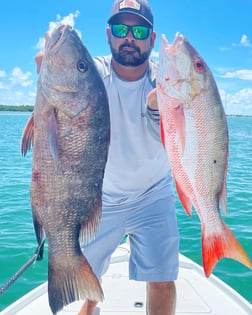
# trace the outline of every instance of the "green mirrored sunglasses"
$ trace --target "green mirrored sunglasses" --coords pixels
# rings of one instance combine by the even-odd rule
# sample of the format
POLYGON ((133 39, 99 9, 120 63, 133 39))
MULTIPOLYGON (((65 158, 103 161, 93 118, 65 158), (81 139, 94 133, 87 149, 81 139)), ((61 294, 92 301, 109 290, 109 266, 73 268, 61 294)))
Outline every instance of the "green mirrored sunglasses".
POLYGON ((150 29, 148 26, 138 25, 133 25, 117 24, 111 24, 110 27, 113 37, 114 36, 118 38, 125 38, 130 30, 134 38, 140 40, 144 40, 148 38, 150 33, 150 29))

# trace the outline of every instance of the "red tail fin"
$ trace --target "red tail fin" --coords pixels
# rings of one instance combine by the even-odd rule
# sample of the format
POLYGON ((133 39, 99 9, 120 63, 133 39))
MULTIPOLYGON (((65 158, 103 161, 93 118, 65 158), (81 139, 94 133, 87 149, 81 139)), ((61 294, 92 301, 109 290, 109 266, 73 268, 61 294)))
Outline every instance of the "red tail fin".
POLYGON ((203 232, 202 234, 202 254, 204 271, 206 276, 209 277, 213 269, 216 264, 220 259, 225 257, 227 258, 231 258, 238 261, 246 266, 252 270, 252 264, 248 256, 240 244, 231 231, 225 223, 223 223, 223 233, 218 235, 213 235, 205 237, 203 232))

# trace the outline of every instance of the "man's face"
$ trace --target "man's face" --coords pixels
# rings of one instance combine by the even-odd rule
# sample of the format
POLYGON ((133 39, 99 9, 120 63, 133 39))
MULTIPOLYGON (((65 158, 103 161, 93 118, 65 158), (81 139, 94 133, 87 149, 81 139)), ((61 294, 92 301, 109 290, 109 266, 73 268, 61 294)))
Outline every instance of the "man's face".
MULTIPOLYGON (((107 30, 108 41, 111 51, 112 55, 116 62, 124 66, 138 66, 144 63, 148 58, 154 45, 156 34, 150 30, 150 35, 145 39, 135 39, 131 31, 123 38, 119 38, 113 35, 109 27, 107 30)), ((123 24, 131 26, 134 25, 143 25, 148 26, 146 22, 141 18, 131 14, 123 14, 117 19, 116 24, 123 24)))

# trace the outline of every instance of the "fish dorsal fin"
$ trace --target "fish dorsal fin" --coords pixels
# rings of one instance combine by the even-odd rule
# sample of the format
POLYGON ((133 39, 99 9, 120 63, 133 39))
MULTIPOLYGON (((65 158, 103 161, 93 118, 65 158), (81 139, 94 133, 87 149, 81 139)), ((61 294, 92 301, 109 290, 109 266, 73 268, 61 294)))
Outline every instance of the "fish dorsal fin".
POLYGON ((32 113, 32 114, 28 120, 24 129, 23 134, 21 140, 20 150, 22 155, 25 156, 32 146, 34 137, 34 113, 32 113))

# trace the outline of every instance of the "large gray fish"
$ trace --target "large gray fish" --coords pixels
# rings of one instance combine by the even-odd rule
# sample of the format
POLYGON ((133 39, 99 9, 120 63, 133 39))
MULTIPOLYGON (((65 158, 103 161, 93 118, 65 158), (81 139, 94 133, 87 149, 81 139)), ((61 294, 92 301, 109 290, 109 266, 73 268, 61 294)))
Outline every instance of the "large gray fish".
POLYGON ((179 198, 185 210, 191 215, 192 206, 194 206, 200 219, 202 228, 202 252, 204 269, 206 276, 210 275, 216 263, 223 257, 235 259, 248 267, 252 268, 250 259, 222 218, 220 212, 220 208, 227 212, 226 176, 228 165, 228 148, 229 142, 227 121, 218 90, 213 76, 205 61, 187 39, 181 34, 177 33, 174 41, 171 45, 163 34, 161 39, 160 58, 157 80, 157 91, 161 122, 161 137, 168 154, 179 198))
POLYGON ((33 115, 25 127, 21 144, 21 151, 25 155, 28 149, 33 145, 32 177, 30 191, 34 226, 38 243, 42 243, 45 234, 48 241, 48 294, 51 309, 54 315, 66 305, 78 299, 87 298, 91 300, 99 301, 103 299, 102 289, 87 260, 81 252, 80 242, 89 242, 95 235, 101 213, 101 201, 103 177, 110 137, 110 125, 107 95, 103 84, 92 58, 75 30, 67 25, 59 25, 52 33, 46 45, 38 79, 36 101, 33 115))

